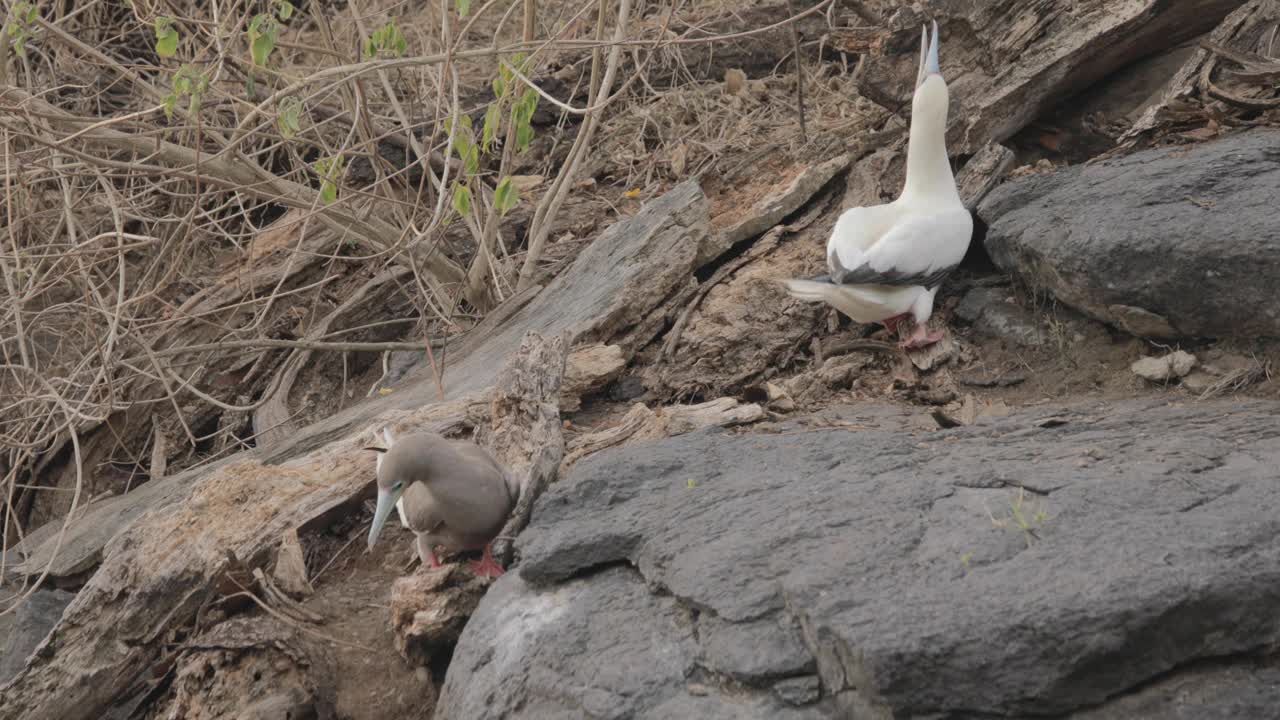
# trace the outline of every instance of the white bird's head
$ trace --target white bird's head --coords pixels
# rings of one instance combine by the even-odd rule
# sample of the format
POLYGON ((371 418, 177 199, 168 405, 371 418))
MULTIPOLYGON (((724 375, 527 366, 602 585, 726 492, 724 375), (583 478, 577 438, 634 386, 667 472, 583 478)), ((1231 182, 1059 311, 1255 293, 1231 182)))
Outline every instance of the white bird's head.
POLYGON ((915 91, 912 106, 912 116, 938 126, 945 127, 949 100, 947 85, 941 74, 938 57, 939 47, 938 27, 935 19, 932 24, 932 38, 930 39, 928 29, 923 26, 920 60, 915 91))

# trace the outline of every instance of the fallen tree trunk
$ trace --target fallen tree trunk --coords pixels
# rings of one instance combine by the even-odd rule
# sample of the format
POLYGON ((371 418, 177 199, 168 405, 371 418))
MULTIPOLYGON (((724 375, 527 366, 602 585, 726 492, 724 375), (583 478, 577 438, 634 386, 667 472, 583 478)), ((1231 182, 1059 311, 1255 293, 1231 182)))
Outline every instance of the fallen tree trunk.
MULTIPOLYGON (((483 321, 446 354, 444 382, 447 398, 467 398, 494 386, 500 371, 530 330, 546 335, 570 332, 569 343, 604 342, 627 335, 621 351, 628 358, 660 329, 655 327, 646 337, 628 332, 693 274, 695 253, 709 233, 708 205, 696 180, 681 184, 628 219, 609 228, 545 289, 532 298, 522 294, 512 298, 513 311, 501 306, 490 315, 501 322, 483 321)), ((149 508, 175 500, 189 491, 190 484, 230 462, 230 458, 193 471, 179 473, 147 484, 131 493, 92 504, 82 519, 69 528, 61 552, 52 553, 58 528, 48 524, 29 534, 20 548, 27 559, 13 571, 35 576, 48 564, 51 578, 74 582, 97 564, 103 547, 114 534, 149 508)), ((255 458, 267 464, 280 463, 315 450, 390 412, 410 411, 440 400, 429 368, 417 368, 404 381, 404 387, 385 397, 372 398, 298 431, 287 443, 257 449, 236 458, 255 458)))
MULTIPOLYGON (((133 493, 93 505, 67 533, 60 553, 53 553, 57 529, 46 527, 28 537, 24 548, 31 553, 17 571, 35 575, 48 566, 53 577, 71 580, 102 562, 24 671, 0 691, 0 720, 96 717, 154 662, 167 634, 185 627, 214 595, 216 582, 228 571, 226 550, 253 566, 271 554, 282 532, 328 521, 370 490, 373 466, 359 448, 375 443, 374 433, 388 422, 450 434, 482 424, 492 411, 528 417, 515 389, 526 386, 539 397, 532 407, 540 426, 494 433, 495 444, 505 435, 528 432, 509 446, 529 449, 525 471, 544 478, 558 466, 563 446, 555 442, 558 418, 549 412, 560 392, 560 379, 509 383, 504 408, 490 409, 491 390, 530 330, 545 335, 567 334, 563 342, 604 342, 625 335, 619 344, 627 358, 652 337, 637 337, 633 327, 692 275, 696 252, 709 231, 707 203, 696 181, 681 184, 628 219, 606 230, 548 287, 507 316, 506 321, 465 339, 452 354, 444 388, 451 400, 442 403, 425 368, 403 390, 366 402, 299 431, 283 444, 251 451, 206 467, 156 480, 133 493)), ((502 457, 519 470, 517 453, 507 452, 502 457)))
POLYGON ((1129 148, 1150 144, 1161 137, 1179 131, 1196 132, 1197 136, 1188 139, 1202 140, 1217 134, 1212 127, 1205 133, 1206 125, 1215 125, 1230 115, 1280 106, 1275 96, 1275 79, 1280 76, 1280 64, 1261 56, 1272 51, 1274 29, 1280 21, 1280 3, 1275 0, 1250 0, 1221 23, 1164 86, 1160 101, 1145 110, 1122 139, 1129 148), (1227 84, 1233 81, 1246 87, 1238 90, 1227 84), (1216 79, 1215 73, 1227 77, 1216 79))
MULTIPOLYGON (((874 33, 860 32, 855 47, 865 53, 859 69, 859 90, 889 110, 909 115, 918 59, 920 29, 930 18, 938 21, 941 37, 940 63, 952 97, 947 138, 948 153, 961 162, 988 146, 1011 138, 1039 116, 1132 61, 1165 50, 1214 28, 1224 17, 1244 4, 1244 0, 1203 0, 1175 3, 1147 0, 1072 2, 1048 0, 971 3, 954 1, 936 4, 929 15, 911 7, 878 3, 885 24, 874 33)), ((896 196, 904 179, 906 127, 905 123, 862 145, 845 200, 845 206, 878 203, 896 196)))
MULTIPOLYGON (((376 441, 379 427, 369 425, 281 466, 243 459, 226 464, 199 481, 188 497, 151 510, 107 545, 103 565, 65 611, 63 618, 34 654, 31 663, 0 694, 0 718, 96 718, 128 691, 136 679, 164 657, 170 639, 196 625, 202 609, 219 599, 222 578, 241 569, 235 558, 243 558, 249 567, 264 564, 282 534, 320 520, 370 494, 373 479, 371 459, 360 449, 376 441)), ((522 455, 542 458, 554 472, 562 452, 557 401, 566 352, 563 337, 547 341, 529 335, 511 361, 490 403, 494 427, 488 430, 496 453, 508 461, 522 455), (529 410, 539 420, 530 424, 529 410)), ((439 431, 467 422, 472 403, 437 403, 402 414, 393 421, 397 434, 428 430, 439 431)), ((537 471, 526 464, 511 468, 515 472, 537 471)))

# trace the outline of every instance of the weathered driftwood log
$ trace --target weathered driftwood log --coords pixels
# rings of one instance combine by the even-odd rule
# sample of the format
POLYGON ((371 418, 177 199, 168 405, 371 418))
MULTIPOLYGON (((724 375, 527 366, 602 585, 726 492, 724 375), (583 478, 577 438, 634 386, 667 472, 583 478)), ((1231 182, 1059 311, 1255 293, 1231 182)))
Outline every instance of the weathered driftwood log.
MULTIPOLYGON (((201 607, 221 596, 216 585, 229 567, 227 549, 252 565, 262 562, 283 533, 352 503, 369 491, 372 475, 368 455, 359 450, 374 441, 374 429, 366 427, 280 466, 240 457, 207 473, 190 487, 149 510, 105 546, 102 565, 64 612, 62 620, 44 641, 25 670, 0 691, 0 719, 97 718, 159 660, 171 634, 192 625, 201 607)), ((443 429, 466 416, 466 403, 430 405, 405 418, 423 428, 443 429)))
MULTIPOLYGON (((0 718, 96 718, 131 686, 134 678, 164 659, 164 638, 193 624, 201 608, 224 593, 217 586, 237 557, 261 562, 279 537, 367 494, 372 478, 369 456, 358 449, 370 443, 377 428, 369 427, 280 467, 247 460, 227 465, 200 481, 184 501, 151 511, 109 544, 102 567, 74 600, 24 672, 0 693, 0 718)), ((565 338, 545 340, 530 334, 503 373, 490 401, 495 422, 487 442, 509 467, 544 485, 547 466, 553 474, 563 450, 557 403, 565 358, 565 338), (534 462, 519 462, 522 454, 534 462)), ((441 408, 447 416, 460 411, 458 404, 448 402, 408 413, 394 421, 397 434, 420 429, 439 429, 441 408)), ((271 588, 260 568, 253 575, 268 601, 293 620, 300 620, 286 597, 271 588)))
POLYGON ((397 579, 393 585, 391 599, 391 622, 395 631, 396 648, 404 658, 414 665, 427 666, 437 653, 454 645, 467 621, 484 594, 488 582, 472 574, 461 565, 450 563, 434 569, 425 569, 412 575, 397 579))
POLYGON ((591 343, 573 349, 568 358, 561 390, 560 406, 561 412, 570 412, 578 410, 584 397, 603 390, 607 385, 619 377, 626 367, 628 359, 619 346, 599 343, 591 343))
MULTIPOLYGON (((568 331, 570 343, 607 342, 618 344, 627 359, 661 329, 659 324, 640 334, 635 327, 674 292, 685 287, 695 269, 694 256, 709 232, 708 205, 697 181, 686 181, 644 207, 634 217, 610 227, 578 255, 575 261, 534 298, 524 294, 511 298, 512 310, 501 305, 445 356, 444 392, 456 406, 441 426, 474 426, 484 420, 487 411, 482 394, 495 384, 498 374, 530 329, 548 336, 568 331)), ((273 465, 302 456, 396 411, 410 411, 440 400, 429 368, 417 368, 406 377, 401 388, 387 396, 372 398, 298 431, 287 442, 238 455, 199 469, 175 474, 92 506, 81 520, 68 529, 59 553, 53 552, 59 526, 51 523, 31 533, 21 547, 28 559, 14 571, 38 574, 48 565, 52 579, 73 581, 89 572, 100 562, 103 546, 147 509, 182 499, 196 480, 218 471, 230 462, 251 458, 273 465)))
POLYGON ((1250 0, 1226 18, 1220 24, 1164 86, 1160 100, 1145 111, 1123 138, 1127 144, 1137 144, 1173 130, 1200 128, 1220 113, 1210 111, 1209 105, 1221 105, 1224 111, 1250 111, 1280 106, 1280 100, 1276 100, 1275 81, 1280 75, 1280 64, 1259 55, 1271 52, 1274 28, 1280 20, 1280 3, 1276 0, 1250 0), (1245 84, 1245 89, 1233 88, 1228 83, 1245 84))
MULTIPOLYGON (((172 659, 173 675, 166 692, 164 717, 188 720, 214 720, 231 717, 256 720, 275 718, 311 717, 322 720, 335 717, 334 664, 324 643, 268 616, 233 618, 184 643, 172 659)), ((150 683, 143 683, 130 705, 140 706, 150 700, 150 683)), ((163 687, 156 677, 155 687, 163 687)))
MULTIPOLYGON (((860 68, 859 90, 892 111, 909 114, 917 63, 920 27, 927 19, 936 18, 942 34, 941 67, 948 81, 952 103, 948 132, 948 151, 959 160, 978 153, 990 143, 1009 139, 1046 111, 1132 61, 1169 48, 1214 28, 1225 16, 1243 4, 1243 0, 1206 0, 1178 3, 1144 0, 1069 2, 1059 0, 968 2, 954 1, 931 3, 927 16, 916 6, 874 1, 883 20, 881 40, 863 43, 868 49, 860 68)), ((880 202, 895 197, 901 186, 906 146, 906 123, 862 146, 845 199, 845 207, 880 202)))
POLYGON ((748 424, 762 420, 767 416, 759 404, 741 403, 733 398, 725 397, 694 405, 673 405, 653 410, 637 402, 618 423, 608 428, 575 438, 569 445, 560 470, 563 475, 580 459, 610 447, 633 441, 662 438, 682 434, 709 427, 724 427, 748 424))
POLYGON ((530 334, 524 341, 518 354, 524 361, 510 364, 500 377, 490 397, 490 424, 479 433, 478 441, 489 448, 502 465, 519 479, 520 496, 512 515, 493 547, 495 557, 505 564, 511 562, 512 540, 527 525, 533 504, 554 478, 564 453, 564 441, 559 408, 559 401, 569 342, 564 335, 547 340, 530 334))
MULTIPOLYGON (((708 231, 707 203, 696 181, 685 182, 603 233, 545 289, 484 334, 464 339, 449 359, 444 388, 451 400, 441 403, 433 382, 421 371, 414 382, 384 398, 375 398, 299 431, 282 444, 237 455, 210 466, 165 477, 127 495, 94 504, 64 538, 56 554, 56 527, 34 532, 24 547, 30 554, 18 570, 35 575, 49 565, 52 576, 73 579, 100 564, 26 668, 0 691, 0 720, 77 719, 95 717, 130 689, 157 659, 167 633, 189 626, 227 567, 227 550, 254 566, 264 563, 283 532, 326 522, 370 491, 372 463, 359 449, 379 441, 373 433, 388 422, 451 434, 482 424, 490 411, 487 394, 530 330, 554 337, 567 332, 564 342, 605 342, 625 334, 620 346, 628 356, 651 338, 636 335, 635 326, 692 276, 696 251, 708 231)), ((538 388, 554 406, 559 378, 538 388)))
POLYGON ((976 153, 956 176, 957 188, 964 205, 972 211, 981 201, 999 182, 1010 168, 1015 158, 1013 151, 999 143, 991 142, 976 153))

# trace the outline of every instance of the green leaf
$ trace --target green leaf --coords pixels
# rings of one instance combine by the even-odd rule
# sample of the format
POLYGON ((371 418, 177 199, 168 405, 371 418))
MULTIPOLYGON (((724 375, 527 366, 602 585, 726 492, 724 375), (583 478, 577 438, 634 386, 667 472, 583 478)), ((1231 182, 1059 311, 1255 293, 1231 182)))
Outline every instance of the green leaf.
POLYGON ((465 161, 467 155, 472 147, 472 143, 468 134, 462 133, 457 133, 453 139, 453 146, 456 153, 460 159, 465 161))
POLYGON ((469 14, 470 6, 470 0, 456 0, 456 7, 460 17, 465 17, 469 14))
POLYGON ((320 193, 322 202, 327 205, 336 201, 338 194, 337 180, 341 176, 344 160, 342 155, 330 158, 323 158, 315 162, 314 167, 322 179, 320 193))
POLYGON ((492 82, 495 98, 500 99, 504 96, 507 85, 506 80, 500 75, 496 77, 492 82))
POLYGON ((268 59, 275 47, 278 30, 278 26, 274 18, 264 13, 255 16, 251 21, 248 30, 248 34, 250 41, 252 58, 255 65, 266 67, 268 59))
POLYGON ((517 188, 512 184, 510 176, 501 180, 495 189, 494 200, 494 205, 500 214, 505 216, 505 214, 515 207, 519 201, 517 188))
POLYGON ((482 132, 482 145, 483 149, 486 153, 490 151, 494 137, 500 128, 501 117, 500 108, 496 101, 490 104, 486 111, 484 124, 482 132))
POLYGON ((530 145, 534 137, 534 131, 528 124, 517 127, 517 151, 522 153, 526 151, 530 145))
POLYGON ((468 187, 459 183, 455 183, 452 201, 453 208, 461 215, 465 215, 470 211, 471 205, 471 194, 468 187))
POLYGON ((281 21, 285 21, 289 20, 295 9, 291 2, 287 0, 279 0, 277 6, 277 14, 281 21))
POLYGON ((462 158, 464 162, 465 169, 468 174, 472 176, 476 175, 479 170, 479 149, 473 144, 471 144, 466 155, 462 158))
POLYGON ((537 108, 540 97, 538 93, 531 88, 526 88, 521 98, 520 103, 521 107, 524 112, 524 117, 523 122, 528 123, 531 119, 537 108))
POLYGON ((165 97, 163 105, 166 118, 171 121, 172 120, 177 100, 177 96, 175 93, 171 93, 165 97))
POLYGON ((366 59, 370 59, 376 56, 379 52, 386 51, 396 57, 402 57, 407 50, 407 41, 402 33, 393 21, 374 31, 366 42, 364 51, 366 59))
POLYGON ((463 115, 459 117, 458 122, 460 126, 468 130, 472 129, 473 125, 472 118, 468 115, 463 115))
POLYGON ((174 18, 167 16, 158 16, 155 21, 156 53, 162 57, 171 57, 175 54, 179 41, 179 34, 174 25, 174 18))
POLYGON ((302 103, 298 98, 290 96, 280 100, 278 122, 281 133, 286 139, 294 137, 300 130, 300 116, 302 108, 302 103))
POLYGON ((256 37, 252 44, 252 54, 255 65, 266 66, 267 60, 274 47, 274 41, 269 36, 264 35, 256 37))

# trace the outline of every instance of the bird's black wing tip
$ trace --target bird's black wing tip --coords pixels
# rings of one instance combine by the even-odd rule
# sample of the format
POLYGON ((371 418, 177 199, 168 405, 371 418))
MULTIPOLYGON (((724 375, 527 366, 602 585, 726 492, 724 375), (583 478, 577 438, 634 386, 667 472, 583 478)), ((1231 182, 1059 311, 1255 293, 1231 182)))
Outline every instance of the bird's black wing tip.
POLYGON ((876 271, 864 265, 856 269, 844 271, 835 282, 844 285, 882 285, 896 287, 921 286, 931 290, 941 284, 958 265, 921 272, 909 272, 894 270, 876 271))

